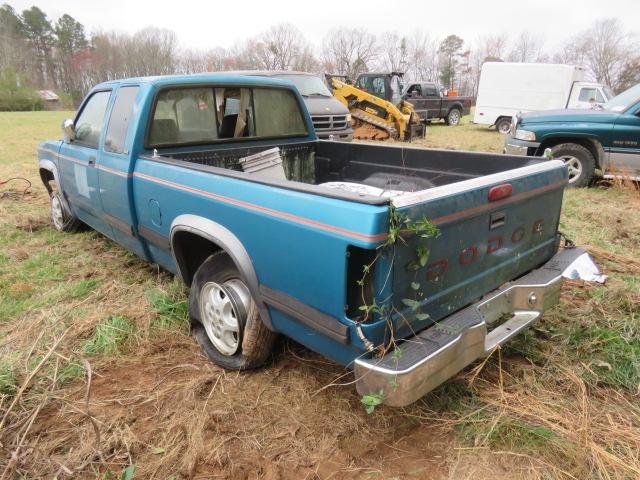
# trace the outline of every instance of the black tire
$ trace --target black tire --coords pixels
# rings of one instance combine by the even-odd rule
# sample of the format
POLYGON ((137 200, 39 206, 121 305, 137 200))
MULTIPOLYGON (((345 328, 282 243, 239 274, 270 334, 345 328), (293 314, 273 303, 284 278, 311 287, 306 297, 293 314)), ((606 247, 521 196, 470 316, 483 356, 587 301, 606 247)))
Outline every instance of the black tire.
POLYGON ((276 334, 268 329, 261 320, 258 307, 248 291, 233 260, 224 252, 217 252, 206 259, 196 272, 191 287, 190 294, 189 313, 192 325, 192 332, 207 357, 216 364, 226 369, 235 370, 244 370, 258 367, 264 364, 270 355, 276 334), (237 335, 226 335, 231 330, 221 331, 219 325, 223 325, 222 330, 227 324, 219 318, 226 307, 216 310, 215 301, 206 300, 215 297, 218 292, 220 300, 230 305, 233 319, 239 324, 237 335), (230 349, 231 337, 235 340, 237 350, 230 349), (219 323, 216 327, 216 318, 219 323))
POLYGON ((569 168, 569 187, 576 188, 587 187, 591 182, 593 178, 595 169, 595 159, 590 151, 581 145, 572 143, 562 143, 551 148, 553 158, 561 160, 567 164, 569 168))
POLYGON ((496 123, 496 130, 500 133, 507 134, 510 132, 511 126, 511 118, 509 117, 501 117, 496 123))
POLYGON ((462 114, 460 110, 456 108, 452 108, 448 113, 446 118, 445 119, 445 123, 450 126, 455 126, 459 125, 461 120, 462 114))
POLYGON ((82 225, 82 223, 70 210, 59 192, 55 191, 51 193, 50 200, 50 205, 51 209, 50 214, 50 219, 53 226, 56 230, 69 233, 78 231, 82 225))

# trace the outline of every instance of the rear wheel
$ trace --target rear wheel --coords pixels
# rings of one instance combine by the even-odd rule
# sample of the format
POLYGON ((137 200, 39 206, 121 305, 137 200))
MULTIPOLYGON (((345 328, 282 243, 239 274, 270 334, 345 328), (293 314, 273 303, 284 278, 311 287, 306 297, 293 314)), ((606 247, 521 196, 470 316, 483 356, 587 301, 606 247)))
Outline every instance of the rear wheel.
POLYGON ((240 274, 232 260, 225 252, 218 252, 206 259, 196 272, 191 289, 189 310, 194 335, 206 355, 215 363, 227 369, 242 370, 258 367, 265 363, 270 353, 276 334, 267 329, 260 318, 258 308, 247 286, 241 278, 240 274))
POLYGON ((496 130, 501 133, 503 134, 507 134, 510 132, 511 126, 511 118, 507 117, 503 117, 497 121, 496 124, 496 130))
POLYGON ((589 185, 594 175, 595 167, 595 159, 589 150, 581 145, 572 143, 565 143, 554 146, 551 150, 553 158, 561 160, 567 165, 569 176, 569 187, 585 187, 589 185))
POLYGON ((461 117, 461 113, 460 110, 454 108, 450 110, 445 120, 446 124, 450 126, 456 126, 460 124, 461 117))

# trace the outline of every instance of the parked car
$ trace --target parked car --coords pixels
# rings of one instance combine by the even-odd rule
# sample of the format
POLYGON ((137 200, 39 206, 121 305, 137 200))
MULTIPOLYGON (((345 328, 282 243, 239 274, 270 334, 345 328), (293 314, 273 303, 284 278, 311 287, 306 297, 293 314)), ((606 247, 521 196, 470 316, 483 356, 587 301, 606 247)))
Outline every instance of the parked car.
POLYGON ((622 177, 640 181, 640 83, 613 98, 595 110, 566 110, 530 113, 515 117, 511 129, 511 133, 506 137, 505 152, 509 154, 522 155, 542 155, 547 148, 551 149, 552 156, 565 162, 569 170, 569 186, 582 187, 590 184, 597 168, 601 171, 604 178, 622 177))
POLYGON ((443 95, 443 90, 438 84, 431 82, 417 82, 408 85, 403 93, 402 98, 413 104, 416 111, 423 121, 428 121, 442 119, 446 124, 455 126, 459 124, 462 116, 469 115, 471 106, 473 102, 473 97, 451 96, 443 95))
POLYGON ((495 126, 498 131, 505 134, 509 132, 512 118, 517 114, 533 111, 568 109, 589 109, 598 104, 603 104, 614 96, 607 86, 597 83, 585 81, 586 71, 584 67, 558 64, 492 62, 485 62, 482 68, 473 123, 495 126))
POLYGON ((302 96, 293 84, 279 79, 244 75, 210 74, 126 79, 100 83, 85 97, 74 119, 63 122, 65 139, 40 143, 38 150, 40 175, 50 194, 52 226, 67 233, 87 224, 138 255, 180 276, 190 288, 189 311, 193 333, 208 358, 228 370, 258 367, 268 359, 277 332, 287 336, 340 363, 354 368, 358 392, 380 394, 389 405, 407 405, 527 327, 558 301, 562 270, 584 253, 579 248, 559 250, 558 224, 568 168, 561 162, 533 158, 318 140, 302 96))
POLYGON ((348 141, 353 141, 353 132, 350 113, 347 107, 333 96, 322 79, 314 74, 305 72, 283 71, 238 71, 233 73, 278 78, 290 81, 296 86, 304 100, 313 122, 318 138, 348 141))

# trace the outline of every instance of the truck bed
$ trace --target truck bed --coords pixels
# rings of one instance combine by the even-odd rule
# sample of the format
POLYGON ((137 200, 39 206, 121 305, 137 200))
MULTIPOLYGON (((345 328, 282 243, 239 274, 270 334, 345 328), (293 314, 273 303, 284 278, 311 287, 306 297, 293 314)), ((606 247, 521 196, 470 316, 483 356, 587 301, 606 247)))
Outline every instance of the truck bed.
POLYGON ((244 179, 312 193, 364 203, 383 204, 389 202, 388 197, 358 193, 332 188, 326 188, 325 184, 332 182, 360 184, 388 191, 413 193, 540 163, 540 159, 518 156, 509 156, 496 154, 356 143, 335 142, 318 140, 314 142, 283 144, 279 146, 287 181, 270 180, 257 175, 246 175, 241 172, 240 159, 272 147, 233 148, 209 150, 163 152, 162 159, 170 161, 178 160, 184 166, 201 169, 224 175, 239 176, 244 179))

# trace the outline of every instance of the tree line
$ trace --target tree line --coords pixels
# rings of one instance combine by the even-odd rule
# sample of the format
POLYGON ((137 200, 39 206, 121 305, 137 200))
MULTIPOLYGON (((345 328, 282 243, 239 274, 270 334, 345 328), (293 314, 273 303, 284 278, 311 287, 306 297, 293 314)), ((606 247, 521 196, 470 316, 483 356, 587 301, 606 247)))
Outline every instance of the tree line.
POLYGON ((35 87, 65 91, 77 103, 94 84, 107 80, 137 76, 253 69, 312 71, 319 73, 330 72, 354 78, 360 73, 371 70, 404 72, 409 80, 439 81, 445 88, 454 89, 465 95, 476 95, 482 64, 487 61, 547 62, 585 65, 595 80, 607 84, 618 92, 640 81, 640 41, 634 33, 625 31, 619 20, 612 18, 596 20, 590 27, 569 37, 558 47, 550 48, 541 36, 525 30, 514 38, 502 33, 466 40, 455 34, 440 39, 424 31, 404 32, 387 32, 377 35, 363 29, 342 27, 329 30, 320 45, 314 45, 305 38, 301 31, 291 24, 276 25, 261 33, 238 42, 230 48, 215 47, 205 50, 181 48, 176 34, 169 30, 149 27, 132 34, 100 31, 89 33, 79 21, 67 13, 53 21, 36 5, 19 13, 6 2, 0 8, 0 73, 6 84, 12 77, 35 87))

